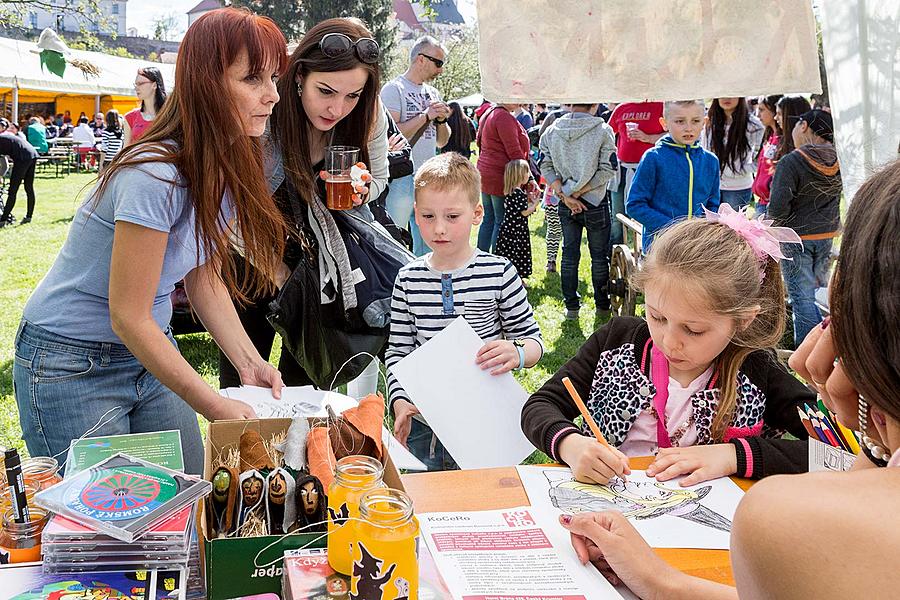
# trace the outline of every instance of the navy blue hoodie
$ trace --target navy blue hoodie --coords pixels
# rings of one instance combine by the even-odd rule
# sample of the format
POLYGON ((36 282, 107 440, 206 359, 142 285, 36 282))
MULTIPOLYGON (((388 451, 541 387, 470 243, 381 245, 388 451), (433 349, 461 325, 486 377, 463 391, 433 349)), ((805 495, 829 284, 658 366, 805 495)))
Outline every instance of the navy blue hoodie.
POLYGON ((666 135, 657 142, 655 146, 644 154, 635 173, 626 203, 626 213, 643 224, 643 251, 648 250, 656 232, 672 222, 690 215, 703 216, 703 206, 715 213, 720 203, 719 161, 715 155, 703 149, 698 141, 691 145, 682 144, 674 141, 671 135, 666 135))

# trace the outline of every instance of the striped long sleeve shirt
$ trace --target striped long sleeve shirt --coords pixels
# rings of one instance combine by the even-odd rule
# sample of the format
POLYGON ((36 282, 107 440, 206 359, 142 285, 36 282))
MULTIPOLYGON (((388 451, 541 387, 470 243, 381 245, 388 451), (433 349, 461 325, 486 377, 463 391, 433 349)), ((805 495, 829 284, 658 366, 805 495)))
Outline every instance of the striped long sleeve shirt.
POLYGON ((393 365, 441 331, 459 316, 463 316, 483 340, 533 338, 543 347, 543 340, 524 287, 515 269, 507 259, 477 250, 466 265, 454 271, 443 272, 432 269, 426 257, 421 257, 405 266, 399 271, 393 292, 390 334, 385 360, 388 371, 388 383, 390 402, 400 399, 411 401, 390 370, 393 365))

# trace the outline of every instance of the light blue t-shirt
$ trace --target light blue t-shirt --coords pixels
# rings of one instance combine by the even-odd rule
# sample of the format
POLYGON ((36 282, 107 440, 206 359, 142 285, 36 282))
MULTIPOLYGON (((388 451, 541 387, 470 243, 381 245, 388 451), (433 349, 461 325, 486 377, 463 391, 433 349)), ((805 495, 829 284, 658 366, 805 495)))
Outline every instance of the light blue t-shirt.
MULTIPOLYGON (((91 191, 86 202, 77 209, 66 240, 51 269, 37 287, 25 306, 23 318, 58 335, 86 341, 122 343, 112 330, 109 307, 109 289, 110 267, 115 221, 125 221, 169 234, 161 274, 152 307, 152 316, 161 329, 167 329, 172 313, 170 296, 175 284, 189 272, 206 261, 202 248, 198 251, 195 239, 195 215, 189 192, 174 165, 158 162, 123 169, 113 177, 96 207, 93 198, 97 188, 91 191)), ((223 224, 231 211, 225 208, 223 224)), ((131 268, 143 269, 144 265, 136 263, 131 268)), ((223 202, 223 208, 231 205, 223 202)))

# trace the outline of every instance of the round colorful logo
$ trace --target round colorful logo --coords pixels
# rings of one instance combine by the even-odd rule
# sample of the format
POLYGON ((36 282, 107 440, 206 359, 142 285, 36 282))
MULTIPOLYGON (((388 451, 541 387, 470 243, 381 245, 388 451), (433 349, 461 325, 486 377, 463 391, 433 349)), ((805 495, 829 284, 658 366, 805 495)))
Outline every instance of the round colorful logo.
POLYGON ((123 472, 122 468, 102 470, 93 474, 90 482, 82 488, 79 495, 77 488, 72 488, 73 492, 67 500, 69 506, 80 513, 105 521, 116 521, 136 518, 154 510, 175 496, 178 490, 177 482, 170 476, 150 467, 134 466, 123 472))

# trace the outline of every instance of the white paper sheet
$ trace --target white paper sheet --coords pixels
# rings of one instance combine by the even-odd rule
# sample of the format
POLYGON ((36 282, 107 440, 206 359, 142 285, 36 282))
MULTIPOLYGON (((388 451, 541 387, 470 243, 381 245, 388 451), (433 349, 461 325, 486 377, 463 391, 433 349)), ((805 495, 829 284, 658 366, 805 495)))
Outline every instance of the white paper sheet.
MULTIPOLYGON (((749 3, 732 0, 587 0, 560 2, 539 0, 478 0, 479 48, 482 94, 493 102, 577 102, 663 100, 821 91, 814 20, 810 0, 757 0, 749 3)), ((845 3, 850 13, 857 3, 845 3)))
POLYGON ((729 549, 730 528, 736 508, 744 492, 729 478, 718 479, 682 489, 675 480, 661 483, 646 475, 644 471, 633 471, 625 485, 617 478, 608 486, 583 484, 575 481, 567 467, 529 466, 518 466, 518 472, 536 515, 544 522, 556 523, 556 527, 548 527, 548 536, 568 539, 569 535, 556 520, 562 512, 572 513, 609 510, 618 510, 627 516, 651 547, 664 548, 729 549))
POLYGON ((592 565, 581 565, 567 536, 564 543, 554 542, 546 532, 549 524, 539 519, 530 506, 503 510, 468 512, 427 513, 418 515, 423 536, 441 576, 455 599, 476 600, 512 600, 523 598, 530 600, 602 600, 622 598, 592 565))
POLYGON ((387 450, 397 468, 412 471, 426 471, 428 467, 417 458, 393 436, 389 430, 383 426, 382 429, 382 438, 383 448, 387 450))
POLYGON ((219 393, 226 397, 244 402, 253 408, 259 418, 292 418, 296 416, 321 417, 327 417, 326 405, 331 405, 332 409, 338 414, 347 409, 358 405, 357 400, 339 393, 319 390, 311 386, 283 387, 281 400, 273 397, 270 388, 254 386, 243 386, 221 389, 219 393))
MULTIPOLYGON (((269 388, 253 386, 242 386, 222 389, 220 394, 229 398, 244 402, 253 408, 259 418, 293 418, 297 416, 318 417, 327 417, 326 405, 330 405, 337 414, 358 405, 358 401, 351 397, 337 393, 318 390, 311 386, 283 387, 281 400, 273 398, 269 388)), ((416 471, 424 471, 428 468, 396 440, 390 432, 383 425, 382 430, 382 443, 389 453, 397 469, 416 471)))
POLYGON ((484 343, 462 316, 392 367, 393 373, 451 455, 463 470, 518 465, 535 450, 524 435, 519 425, 522 407, 529 396, 509 372, 495 377, 475 364, 475 356, 484 343))

